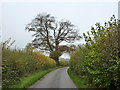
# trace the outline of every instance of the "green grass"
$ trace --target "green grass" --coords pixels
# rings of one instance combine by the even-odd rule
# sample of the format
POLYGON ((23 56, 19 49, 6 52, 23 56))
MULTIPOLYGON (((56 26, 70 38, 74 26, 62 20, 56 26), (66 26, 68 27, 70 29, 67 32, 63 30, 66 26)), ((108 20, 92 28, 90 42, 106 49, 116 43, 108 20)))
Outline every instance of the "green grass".
POLYGON ((67 70, 68 74, 73 81, 76 85, 78 88, 94 88, 88 85, 87 84, 86 80, 83 79, 76 75, 69 69, 68 68, 68 72, 67 70))
POLYGON ((9 86, 9 88, 27 88, 33 84, 38 80, 48 73, 49 72, 50 72, 56 69, 60 68, 60 66, 46 70, 41 71, 30 74, 29 76, 20 78, 21 83, 20 81, 20 83, 15 85, 9 86))

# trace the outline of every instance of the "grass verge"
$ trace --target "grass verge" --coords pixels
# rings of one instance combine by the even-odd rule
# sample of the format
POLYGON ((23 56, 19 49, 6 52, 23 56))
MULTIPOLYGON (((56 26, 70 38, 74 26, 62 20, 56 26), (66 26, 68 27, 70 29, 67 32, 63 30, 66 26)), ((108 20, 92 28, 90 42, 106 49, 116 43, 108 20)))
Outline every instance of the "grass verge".
POLYGON ((86 80, 83 79, 76 75, 69 69, 68 68, 68 72, 67 70, 68 74, 73 81, 76 85, 78 88, 94 88, 88 85, 87 84, 86 80))
POLYGON ((9 88, 27 88, 33 84, 38 80, 48 73, 49 72, 50 72, 56 69, 60 68, 60 66, 46 70, 41 71, 33 73, 26 77, 21 77, 20 80, 21 82, 20 83, 15 85, 9 86, 9 88))

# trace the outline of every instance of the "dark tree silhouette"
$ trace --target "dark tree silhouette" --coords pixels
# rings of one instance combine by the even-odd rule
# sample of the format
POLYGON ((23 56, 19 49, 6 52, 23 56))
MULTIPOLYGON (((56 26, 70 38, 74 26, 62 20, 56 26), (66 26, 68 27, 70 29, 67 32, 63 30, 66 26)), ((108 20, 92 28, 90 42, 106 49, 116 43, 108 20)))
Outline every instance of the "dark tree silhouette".
POLYGON ((61 57, 61 51, 66 51, 62 49, 62 50, 60 49, 61 47, 60 43, 63 42, 72 43, 76 40, 78 40, 82 37, 78 34, 78 30, 70 21, 66 20, 62 20, 58 22, 55 17, 54 17, 49 14, 47 14, 43 13, 45 14, 40 14, 35 17, 35 19, 33 19, 31 23, 30 23, 26 26, 26 30, 29 32, 32 31, 35 33, 33 34, 34 40, 33 38, 32 43, 28 44, 33 47, 34 47, 43 51, 43 50, 46 51, 50 51, 50 55, 52 55, 52 58, 56 60, 57 62, 60 55, 61 57), (55 53, 56 55, 54 55, 55 53), (55 58, 53 57, 55 56, 55 58))

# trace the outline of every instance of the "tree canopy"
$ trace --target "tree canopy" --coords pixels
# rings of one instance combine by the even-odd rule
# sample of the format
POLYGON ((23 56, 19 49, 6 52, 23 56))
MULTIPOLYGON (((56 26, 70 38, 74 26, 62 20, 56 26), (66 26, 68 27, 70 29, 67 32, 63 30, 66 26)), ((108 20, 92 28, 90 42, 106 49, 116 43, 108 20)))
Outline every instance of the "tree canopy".
POLYGON ((27 31, 31 31, 36 32, 33 35, 34 39, 32 41, 31 45, 35 47, 40 49, 41 50, 45 50, 54 51, 58 49, 59 48, 59 44, 62 42, 72 43, 76 40, 79 40, 80 39, 80 35, 78 34, 78 30, 70 21, 66 20, 62 20, 58 22, 55 17, 54 17, 49 14, 39 14, 35 17, 36 18, 32 20, 32 22, 27 25, 26 28, 27 31))
POLYGON ((34 32, 33 36, 34 38, 30 44, 29 42, 29 45, 36 48, 41 50, 42 51, 49 51, 51 52, 56 51, 60 51, 61 52, 66 50, 63 50, 62 46, 59 44, 63 42, 70 43, 74 43, 75 40, 79 40, 81 37, 78 32, 78 30, 75 25, 73 25, 70 21, 66 20, 57 21, 55 17, 50 15, 51 14, 42 13, 44 14, 39 14, 30 22, 32 23, 27 24, 26 29, 29 32, 34 32))

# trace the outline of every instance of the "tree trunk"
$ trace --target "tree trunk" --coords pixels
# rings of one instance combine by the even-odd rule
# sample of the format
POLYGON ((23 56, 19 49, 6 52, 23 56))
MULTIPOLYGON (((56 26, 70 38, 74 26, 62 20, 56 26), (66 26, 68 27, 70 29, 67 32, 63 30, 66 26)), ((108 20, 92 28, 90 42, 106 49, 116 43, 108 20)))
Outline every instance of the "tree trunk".
POLYGON ((59 57, 61 56, 61 52, 59 51, 52 51, 51 53, 50 51, 50 56, 49 57, 55 60, 57 65, 59 65, 59 57))
POLYGON ((55 58, 57 59, 56 62, 58 66, 59 64, 59 57, 55 58))

